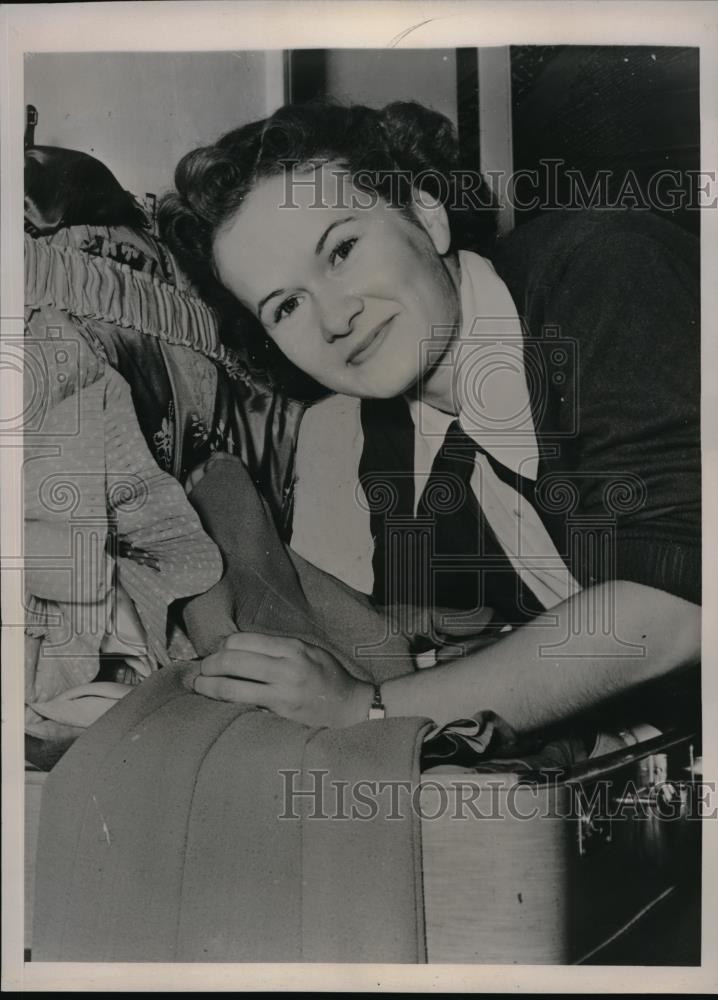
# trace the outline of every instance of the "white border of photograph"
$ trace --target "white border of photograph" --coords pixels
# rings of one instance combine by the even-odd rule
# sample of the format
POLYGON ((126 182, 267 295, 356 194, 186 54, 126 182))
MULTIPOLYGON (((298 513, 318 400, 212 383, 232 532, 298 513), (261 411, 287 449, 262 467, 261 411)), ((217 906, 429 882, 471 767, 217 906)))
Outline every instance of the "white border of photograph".
MULTIPOLYGON (((700 47, 702 170, 718 172, 718 2, 589 1, 527 2, 472 0, 438 2, 338 0, 237 2, 179 2, 47 4, 5 4, 0 11, 0 84, 2 121, 2 337, 21 337, 23 310, 21 189, 24 116, 23 59, 24 52, 273 50, 267 58, 267 112, 282 103, 282 50, 313 47, 430 48, 524 44, 647 44, 700 47)), ((23 679, 21 484, 22 441, 4 437, 1 452, 0 542, 2 559, 3 795, 3 971, 3 990, 152 991, 345 990, 366 991, 699 993, 717 990, 718 892, 714 891, 718 853, 718 821, 704 822, 703 966, 699 968, 500 966, 325 966, 317 965, 23 964, 22 956, 23 755, 22 751, 23 679)), ((703 691, 706 781, 717 780, 718 618, 713 564, 718 547, 717 505, 718 481, 718 310, 717 305, 718 185, 705 191, 714 203, 702 215, 703 321, 703 386, 704 578, 703 691)), ((0 426, 7 426, 22 409, 22 373, 11 363, 0 370, 0 426)), ((491 154, 500 160, 507 152, 496 145, 491 154)))

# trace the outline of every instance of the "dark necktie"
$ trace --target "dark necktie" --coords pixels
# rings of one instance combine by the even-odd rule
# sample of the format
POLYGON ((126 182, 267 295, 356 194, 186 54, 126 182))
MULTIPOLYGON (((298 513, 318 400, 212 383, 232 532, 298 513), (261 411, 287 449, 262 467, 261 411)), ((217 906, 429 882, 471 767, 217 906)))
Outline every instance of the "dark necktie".
POLYGON ((523 585, 482 512, 471 485, 477 451, 485 455, 497 475, 530 501, 531 484, 496 462, 453 421, 438 452, 414 515, 414 425, 405 400, 364 401, 362 412, 365 446, 359 472, 370 505, 371 528, 374 541, 374 601, 381 605, 409 605, 426 612, 425 623, 435 608, 469 611, 484 606, 492 607, 502 621, 517 625, 543 609, 530 590, 523 585))

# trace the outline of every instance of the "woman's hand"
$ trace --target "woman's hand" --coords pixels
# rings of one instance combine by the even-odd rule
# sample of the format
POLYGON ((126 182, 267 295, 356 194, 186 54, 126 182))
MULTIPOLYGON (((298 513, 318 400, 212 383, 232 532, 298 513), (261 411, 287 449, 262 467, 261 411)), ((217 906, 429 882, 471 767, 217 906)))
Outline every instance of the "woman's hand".
POLYGON ((481 607, 468 615, 462 614, 459 620, 452 624, 450 609, 435 609, 433 622, 434 632, 441 642, 436 649, 436 663, 448 662, 481 651, 505 636, 500 625, 492 625, 495 612, 491 607, 481 607))
POLYGON ((251 704, 266 708, 284 717, 307 725, 342 728, 366 719, 373 695, 373 687, 350 676, 332 655, 318 647, 293 638, 277 637, 245 632, 230 635, 225 639, 220 651, 202 660, 199 674, 194 681, 194 691, 213 699, 251 704))

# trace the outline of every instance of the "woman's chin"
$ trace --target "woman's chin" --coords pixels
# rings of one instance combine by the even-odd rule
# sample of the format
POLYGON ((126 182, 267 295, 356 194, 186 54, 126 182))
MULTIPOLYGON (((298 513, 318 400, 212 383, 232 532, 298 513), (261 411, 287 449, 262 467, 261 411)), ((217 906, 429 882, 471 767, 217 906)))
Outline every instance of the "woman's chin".
POLYGON ((323 379, 315 378, 330 391, 339 394, 368 399, 391 399, 409 392, 417 383, 418 375, 415 369, 388 366, 386 360, 378 357, 369 360, 363 365, 354 367, 348 366, 344 369, 333 372, 323 379))
POLYGON ((391 399, 407 393, 417 381, 417 373, 413 371, 393 371, 387 367, 386 362, 382 362, 378 359, 372 359, 372 364, 366 366, 366 371, 361 373, 361 377, 356 377, 347 381, 347 385, 351 380, 351 388, 341 390, 347 393, 369 399, 391 399))
POLYGON ((395 382, 386 382, 386 381, 355 387, 351 390, 344 390, 345 393, 367 399, 391 399, 403 395, 411 387, 412 383, 403 381, 395 382))

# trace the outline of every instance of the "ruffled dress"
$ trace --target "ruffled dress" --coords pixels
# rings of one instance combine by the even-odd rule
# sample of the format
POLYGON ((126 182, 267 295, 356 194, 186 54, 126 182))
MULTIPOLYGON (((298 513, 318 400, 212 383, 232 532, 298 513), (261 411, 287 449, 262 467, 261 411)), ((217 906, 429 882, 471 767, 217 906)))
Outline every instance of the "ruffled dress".
POLYGON ((269 492, 281 507, 291 471, 286 458, 302 408, 281 399, 268 382, 254 375, 240 356, 220 343, 215 315, 190 289, 160 243, 137 231, 81 226, 36 239, 25 236, 24 453, 26 650, 26 733, 41 739, 73 738, 147 675, 175 660, 196 655, 171 608, 174 602, 205 591, 222 576, 221 556, 186 498, 181 481, 216 449, 240 455, 257 476, 272 477, 269 492))

